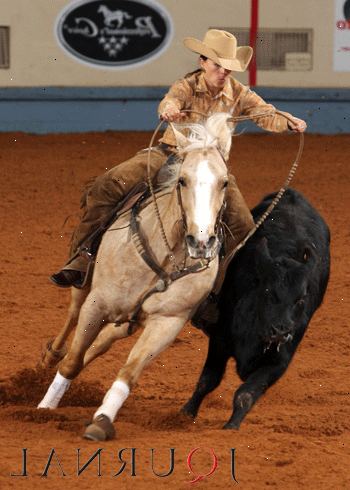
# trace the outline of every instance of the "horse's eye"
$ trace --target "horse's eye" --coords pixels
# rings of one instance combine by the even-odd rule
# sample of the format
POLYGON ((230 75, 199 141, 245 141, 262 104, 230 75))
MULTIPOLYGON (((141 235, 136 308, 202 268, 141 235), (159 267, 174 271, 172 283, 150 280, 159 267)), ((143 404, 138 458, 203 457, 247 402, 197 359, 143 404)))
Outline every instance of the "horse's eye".
POLYGON ((223 187, 224 189, 227 188, 228 184, 228 181, 226 181, 223 183, 223 187))
POLYGON ((186 186, 186 182, 184 178, 182 177, 180 177, 178 181, 178 184, 182 186, 183 187, 185 187, 186 186))

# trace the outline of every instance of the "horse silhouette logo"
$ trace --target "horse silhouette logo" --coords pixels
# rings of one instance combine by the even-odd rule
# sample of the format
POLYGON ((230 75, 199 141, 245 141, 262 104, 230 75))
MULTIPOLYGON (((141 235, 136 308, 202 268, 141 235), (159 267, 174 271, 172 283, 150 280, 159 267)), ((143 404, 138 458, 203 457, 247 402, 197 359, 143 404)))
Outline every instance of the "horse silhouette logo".
POLYGON ((124 20, 129 20, 133 17, 126 12, 122 10, 115 10, 113 11, 109 9, 106 5, 100 5, 97 11, 99 13, 101 13, 104 17, 104 23, 109 27, 113 27, 113 22, 117 22, 116 28, 121 28, 124 22, 124 20))

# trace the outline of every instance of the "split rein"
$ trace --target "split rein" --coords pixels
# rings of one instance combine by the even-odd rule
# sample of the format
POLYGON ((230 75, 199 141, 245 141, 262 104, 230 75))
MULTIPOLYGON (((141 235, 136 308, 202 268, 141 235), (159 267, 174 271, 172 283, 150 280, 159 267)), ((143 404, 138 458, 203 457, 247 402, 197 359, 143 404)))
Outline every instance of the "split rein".
MULTIPOLYGON (((301 158, 304 146, 304 135, 301 131, 299 141, 299 145, 296 157, 290 168, 287 178, 278 192, 266 210, 255 223, 255 225, 248 233, 245 237, 224 259, 226 265, 228 265, 234 256, 246 243, 249 239, 261 226, 271 213, 278 203, 289 186, 292 179, 293 179, 301 158)), ((272 116, 277 114, 283 117, 288 121, 293 122, 291 117, 276 109, 275 113, 265 114, 265 116, 272 116)), ((222 267, 217 278, 216 283, 218 285, 222 284, 224 278, 218 276, 224 274, 225 267, 222 267)), ((256 115, 254 116, 239 116, 233 119, 236 121, 240 121, 248 119, 254 119, 256 115)), ((258 117, 263 117, 263 114, 258 114, 258 117)))
MULTIPOLYGON (((234 256, 245 244, 248 240, 259 228, 271 213, 282 197, 289 185, 296 171, 300 161, 304 146, 304 134, 299 132, 300 136, 298 152, 288 174, 287 178, 277 194, 267 209, 256 222, 255 225, 240 243, 225 257, 224 261, 228 264, 234 256)), ((151 156, 151 152, 155 138, 164 121, 161 121, 156 128, 152 136, 148 149, 147 174, 147 179, 157 219, 159 224, 162 237, 168 252, 169 259, 173 262, 174 267, 178 272, 180 269, 173 254, 166 236, 163 224, 161 218, 150 172, 151 156)), ((292 118, 288 115, 281 111, 277 110, 273 112, 263 112, 245 116, 233 116, 228 119, 228 122, 238 122, 258 119, 264 117, 271 117, 277 115, 284 117, 288 121, 293 122, 292 118)), ((197 114, 207 119, 207 115, 198 111, 188 109, 180 111, 197 114)), ((180 191, 178 189, 178 199, 182 214, 183 214, 180 191)), ((223 208, 219 214, 222 215, 223 208)))
MULTIPOLYGON (((127 321, 129 323, 128 330, 128 335, 132 334, 137 323, 142 306, 147 299, 154 294, 165 291, 172 282, 189 274, 200 272, 208 268, 210 261, 201 259, 194 264, 188 267, 179 267, 177 263, 166 236, 158 205, 150 172, 151 152, 155 138, 164 121, 161 121, 156 128, 152 136, 148 149, 147 176, 148 184, 156 215, 164 243, 168 252, 168 256, 174 267, 173 271, 169 273, 163 270, 160 265, 156 262, 139 225, 138 214, 138 206, 133 206, 131 214, 131 227, 132 239, 136 249, 146 264, 154 271, 158 278, 155 286, 146 292, 137 304, 133 314, 127 321)), ((290 183, 295 173, 302 154, 304 143, 304 136, 301 132, 298 153, 291 167, 287 178, 280 190, 271 203, 268 208, 257 221, 254 227, 246 236, 224 259, 225 263, 229 263, 237 252, 258 229, 266 219, 280 200, 290 183)), ((240 116, 229 118, 228 121, 233 122, 256 119, 263 117, 270 117, 278 114, 292 122, 291 118, 282 112, 276 110, 274 113, 268 112, 264 112, 249 116, 240 116)), ((177 184, 177 192, 178 202, 181 210, 184 228, 186 225, 182 204, 181 193, 177 184)), ((225 272, 226 268, 219 268, 219 273, 214 286, 222 283, 223 278, 219 276, 225 272)), ((220 223, 224 209, 224 205, 220 211, 216 228, 219 228, 220 223)), ((181 112, 189 112, 198 114, 204 117, 208 117, 201 112, 190 110, 184 110, 181 112)), ((125 320, 121 320, 114 323, 118 326, 125 322, 125 320)))

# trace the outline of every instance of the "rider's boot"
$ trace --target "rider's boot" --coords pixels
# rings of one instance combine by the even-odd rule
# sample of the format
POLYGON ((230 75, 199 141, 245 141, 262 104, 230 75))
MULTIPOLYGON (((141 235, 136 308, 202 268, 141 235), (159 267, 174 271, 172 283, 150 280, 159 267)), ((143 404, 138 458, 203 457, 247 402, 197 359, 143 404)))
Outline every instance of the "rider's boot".
MULTIPOLYGON (((138 192, 146 190, 144 182, 148 172, 148 150, 139 152, 132 158, 111 169, 104 174, 89 182, 82 197, 81 207, 84 211, 82 218, 73 236, 71 245, 70 256, 75 258, 69 260, 60 271, 49 277, 55 285, 65 288, 73 286, 79 288, 84 287, 90 278, 91 262, 80 255, 81 251, 86 255, 85 250, 95 255, 103 233, 109 225, 117 210, 132 196, 137 196, 138 192)), ((167 148, 161 145, 152 149, 151 159, 149 171, 152 179, 154 177, 172 152, 167 148)))
POLYGON ((63 288, 75 287, 79 289, 85 286, 87 275, 87 271, 89 270, 90 264, 87 259, 79 255, 70 261, 59 271, 55 273, 50 276, 50 280, 57 286, 63 288))
POLYGON ((73 270, 66 270, 64 269, 52 275, 51 274, 50 279, 56 286, 63 288, 74 287, 78 288, 82 288, 85 280, 86 273, 81 271, 73 270))

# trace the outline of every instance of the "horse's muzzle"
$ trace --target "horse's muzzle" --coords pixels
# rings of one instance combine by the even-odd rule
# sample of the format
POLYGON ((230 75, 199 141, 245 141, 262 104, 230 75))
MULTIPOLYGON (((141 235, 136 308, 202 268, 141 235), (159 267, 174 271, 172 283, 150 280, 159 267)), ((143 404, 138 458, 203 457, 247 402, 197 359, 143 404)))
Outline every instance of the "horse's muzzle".
POLYGON ((211 259, 215 258, 216 254, 218 253, 219 247, 219 242, 216 236, 212 235, 207 241, 202 241, 198 240, 192 235, 186 235, 185 239, 189 254, 191 258, 200 258, 211 259))

